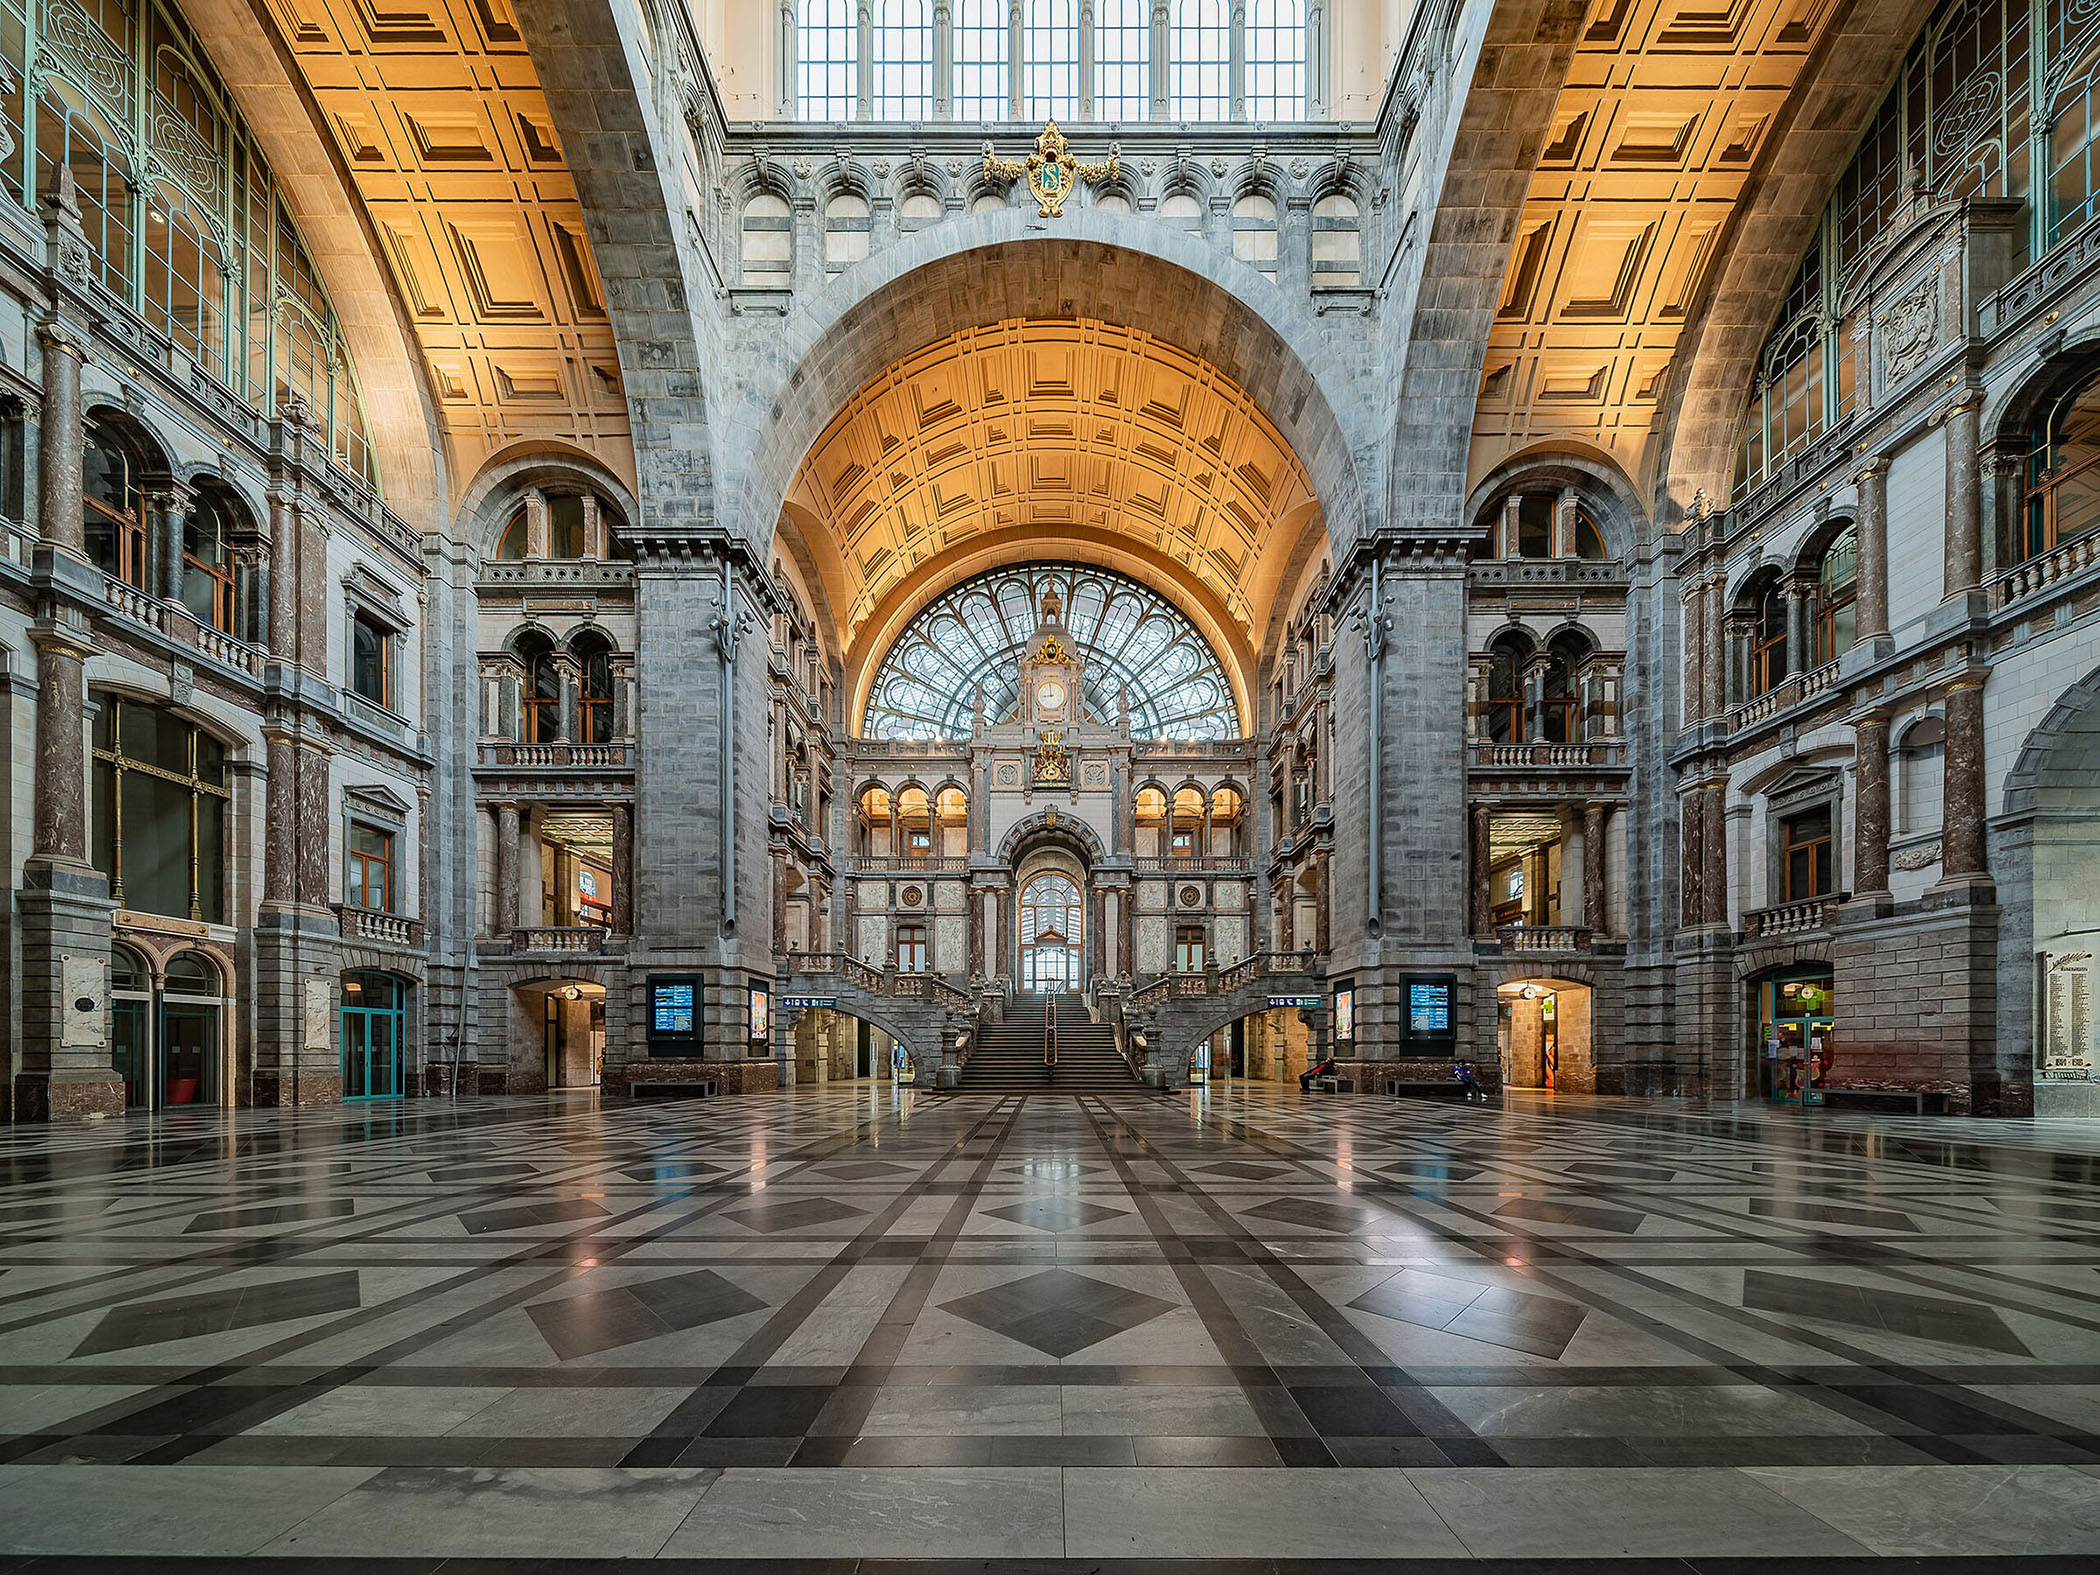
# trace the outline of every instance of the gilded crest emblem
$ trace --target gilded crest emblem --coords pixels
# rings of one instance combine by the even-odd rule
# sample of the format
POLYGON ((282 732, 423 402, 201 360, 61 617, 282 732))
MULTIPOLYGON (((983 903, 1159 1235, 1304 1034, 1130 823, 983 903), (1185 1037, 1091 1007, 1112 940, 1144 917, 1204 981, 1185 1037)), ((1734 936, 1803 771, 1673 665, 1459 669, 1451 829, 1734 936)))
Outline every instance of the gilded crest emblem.
POLYGON ((1047 121, 1024 162, 996 158, 989 141, 983 146, 984 172, 988 179, 1024 179, 1042 217, 1059 217, 1077 181, 1095 182, 1116 177, 1120 171, 1119 144, 1112 143, 1107 161, 1082 163, 1069 152, 1068 140, 1054 121, 1047 121))
POLYGON ((1069 751, 1062 743, 1062 730, 1049 730, 1042 735, 1036 750, 1034 762, 1034 782, 1038 785, 1064 785, 1070 783, 1071 767, 1069 751))
POLYGON ((1067 663, 1070 659, 1067 650, 1057 636, 1051 635, 1045 639, 1036 654, 1036 661, 1043 664, 1058 664, 1067 663))

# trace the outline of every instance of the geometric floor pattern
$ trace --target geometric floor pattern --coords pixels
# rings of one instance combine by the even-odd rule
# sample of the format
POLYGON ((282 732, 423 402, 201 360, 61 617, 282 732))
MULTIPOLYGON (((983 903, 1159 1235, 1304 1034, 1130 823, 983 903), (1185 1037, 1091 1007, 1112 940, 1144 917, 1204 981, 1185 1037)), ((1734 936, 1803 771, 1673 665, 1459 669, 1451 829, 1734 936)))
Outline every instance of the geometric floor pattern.
POLYGON ((1006 1561, 1182 1560, 1190 1572, 1403 1557, 1414 1567, 1716 1571, 1733 1557, 1810 1570, 1893 1556, 1964 1570, 2079 1568, 2100 1545, 2100 1131, 2095 1124, 1894 1118, 1524 1096, 1485 1109, 1231 1084, 1172 1098, 937 1096, 867 1086, 602 1109, 593 1098, 420 1101, 327 1111, 188 1113, 90 1128, 0 1130, 0 1571, 185 1567, 169 1559, 402 1570, 560 1568, 565 1560, 1006 1561))

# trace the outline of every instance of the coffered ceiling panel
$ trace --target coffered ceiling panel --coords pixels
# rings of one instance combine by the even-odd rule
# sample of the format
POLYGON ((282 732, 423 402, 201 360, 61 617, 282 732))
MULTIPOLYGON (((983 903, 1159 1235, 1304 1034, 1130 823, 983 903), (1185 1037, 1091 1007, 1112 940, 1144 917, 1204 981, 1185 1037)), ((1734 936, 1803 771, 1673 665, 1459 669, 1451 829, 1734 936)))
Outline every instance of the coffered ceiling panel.
POLYGON ((1629 475, 1639 475, 1661 380, 1720 230, 1770 126, 1814 44, 1834 0, 1596 0, 1583 28, 1528 194, 1488 346, 1469 466, 1475 482, 1513 451, 1556 438, 1585 440, 1611 453, 1629 475))
POLYGON ((630 480, 634 471, 627 411, 604 295, 590 254, 581 207, 511 5, 527 0, 270 0, 272 14, 318 102, 367 208, 426 362, 445 431, 455 496, 491 454, 520 440, 580 444, 630 480))
POLYGON ((869 614, 917 567, 981 535, 1018 529, 1045 543, 1067 533, 1108 534, 1186 566, 1250 635, 1264 609, 1253 604, 1316 511, 1310 480, 1286 442, 1238 386, 1204 361, 1140 332, 1088 320, 1016 321, 960 333, 899 362, 848 402, 813 446, 789 493, 790 505, 825 524, 840 553, 846 644, 869 614))

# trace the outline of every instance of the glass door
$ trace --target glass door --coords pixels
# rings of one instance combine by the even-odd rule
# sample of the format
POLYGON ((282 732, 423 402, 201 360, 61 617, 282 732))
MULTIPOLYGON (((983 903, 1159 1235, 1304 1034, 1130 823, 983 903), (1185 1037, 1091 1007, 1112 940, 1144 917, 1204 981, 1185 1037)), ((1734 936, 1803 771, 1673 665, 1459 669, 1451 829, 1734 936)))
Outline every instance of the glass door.
POLYGON ((220 1004, 165 996, 162 1006, 162 1095, 165 1106, 174 1107, 211 1103, 214 1093, 212 1072, 216 1061, 220 1004))
POLYGON ((127 1108, 146 1109, 152 1106, 154 1083, 153 1076, 151 1026, 152 1011, 150 994, 133 996, 113 996, 111 1004, 111 1047, 114 1068, 125 1083, 125 1101, 127 1108))
POLYGON ((398 1097, 402 1092, 405 1039, 405 991, 397 980, 386 974, 352 972, 344 975, 341 1013, 344 1098, 348 1100, 398 1097))

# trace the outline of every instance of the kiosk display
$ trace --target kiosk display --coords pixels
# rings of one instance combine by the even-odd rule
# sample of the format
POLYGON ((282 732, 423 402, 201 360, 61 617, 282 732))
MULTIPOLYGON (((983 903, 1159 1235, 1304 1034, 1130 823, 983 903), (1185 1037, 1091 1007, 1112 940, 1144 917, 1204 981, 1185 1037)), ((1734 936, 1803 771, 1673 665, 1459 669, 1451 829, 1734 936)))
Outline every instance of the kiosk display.
POLYGON ((1405 980, 1406 1017, 1405 1036, 1408 1046, 1418 1052, 1440 1050, 1451 1045, 1456 1038, 1453 1020, 1455 981, 1451 976, 1415 976, 1405 980))
POLYGON ((653 976, 649 981, 648 1049, 652 1056, 694 1055, 699 1052, 700 1032, 701 983, 696 977, 653 976))

